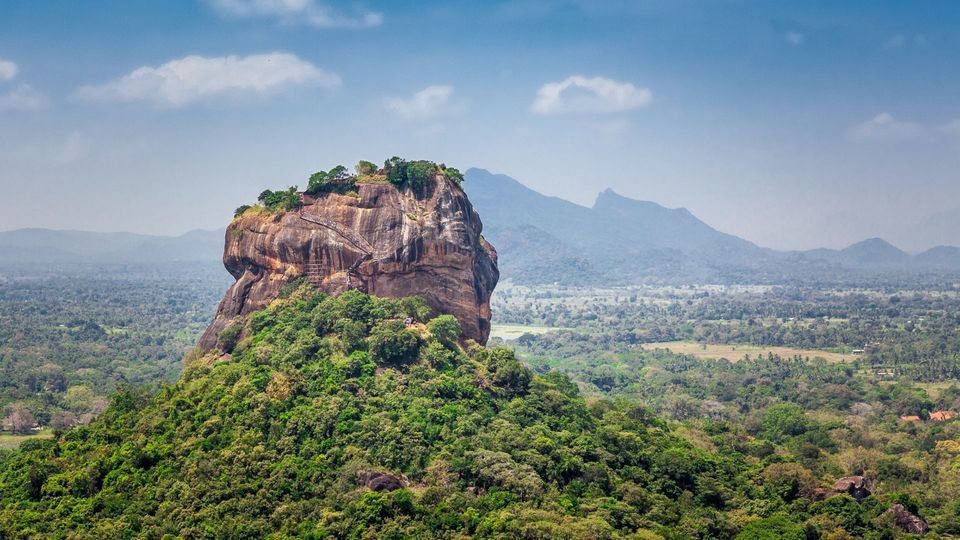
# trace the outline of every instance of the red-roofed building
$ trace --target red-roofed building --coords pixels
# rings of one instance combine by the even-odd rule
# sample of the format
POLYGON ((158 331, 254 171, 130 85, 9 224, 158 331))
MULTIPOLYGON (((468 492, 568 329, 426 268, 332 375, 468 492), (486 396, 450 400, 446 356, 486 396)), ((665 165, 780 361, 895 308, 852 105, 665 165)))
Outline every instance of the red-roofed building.
POLYGON ((953 411, 936 411, 930 413, 930 421, 946 421, 957 417, 957 413, 953 411))
POLYGON ((911 422, 915 422, 920 421, 920 417, 916 415, 905 415, 900 417, 901 422, 902 421, 911 422))

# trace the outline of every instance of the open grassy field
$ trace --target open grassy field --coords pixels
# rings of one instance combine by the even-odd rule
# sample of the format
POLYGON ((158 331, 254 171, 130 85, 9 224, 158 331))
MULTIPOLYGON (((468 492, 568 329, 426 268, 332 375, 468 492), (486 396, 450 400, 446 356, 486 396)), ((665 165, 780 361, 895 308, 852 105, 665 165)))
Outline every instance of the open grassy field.
POLYGON ((561 328, 546 326, 510 324, 492 324, 490 336, 499 338, 505 340, 510 340, 518 338, 525 333, 529 333, 537 335, 560 330, 566 330, 561 328))
POLYGON ((772 353, 785 357, 790 357, 798 355, 812 359, 819 357, 831 362, 853 361, 856 357, 850 354, 844 354, 812 349, 804 349, 788 347, 769 347, 735 344, 703 344, 694 342, 678 341, 669 342, 651 343, 642 345, 645 350, 651 350, 659 348, 666 349, 678 354, 686 354, 705 359, 718 359, 725 358, 731 361, 741 360, 748 353, 751 357, 772 353))
POLYGON ((46 429, 37 433, 28 435, 15 435, 8 433, 0 433, 0 449, 16 449, 22 443, 28 440, 35 439, 48 439, 53 437, 53 430, 46 429))

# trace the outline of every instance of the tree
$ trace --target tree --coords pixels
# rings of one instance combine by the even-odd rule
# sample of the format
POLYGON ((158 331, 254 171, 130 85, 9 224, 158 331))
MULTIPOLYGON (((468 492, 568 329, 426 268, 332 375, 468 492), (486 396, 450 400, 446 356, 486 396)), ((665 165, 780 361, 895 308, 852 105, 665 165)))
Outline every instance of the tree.
POLYGON ((421 342, 419 335, 415 332, 406 328, 402 321, 390 320, 379 323, 371 330, 368 342, 370 351, 379 364, 399 366, 416 360, 421 342))
POLYGON ((16 434, 25 434, 29 433, 36 423, 33 415, 27 407, 18 403, 10 406, 7 414, 3 421, 3 428, 6 430, 16 434))
POLYGON ((480 358, 486 361, 491 383, 504 395, 508 397, 521 396, 527 393, 533 374, 515 358, 514 352, 510 349, 499 347, 495 349, 484 351, 480 358))
POLYGON ((406 169, 406 175, 408 184, 414 188, 420 188, 435 177, 438 171, 437 165, 429 161, 420 160, 408 163, 406 169))
POLYGON ((388 180, 392 184, 396 186, 402 186, 407 181, 406 170, 407 162, 399 157, 395 156, 385 161, 384 166, 384 170, 388 180))
POLYGON ((798 405, 790 403, 774 404, 766 410, 762 422, 762 432, 765 437, 775 442, 782 442, 787 438, 803 434, 809 429, 810 425, 804 413, 803 408, 798 405))
POLYGON ((369 161, 364 160, 360 160, 355 166, 355 170, 358 175, 371 175, 375 174, 377 170, 377 166, 373 163, 369 161))
POLYGON ((458 320, 453 316, 448 314, 444 314, 433 319, 426 325, 432 337, 445 344, 454 344, 463 331, 458 320))

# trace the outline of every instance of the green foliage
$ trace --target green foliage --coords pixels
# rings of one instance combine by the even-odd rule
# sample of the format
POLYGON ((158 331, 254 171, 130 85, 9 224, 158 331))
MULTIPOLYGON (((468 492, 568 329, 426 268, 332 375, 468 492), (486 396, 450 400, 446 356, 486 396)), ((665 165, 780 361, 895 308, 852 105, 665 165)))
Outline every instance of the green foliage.
POLYGON ((461 326, 458 320, 453 315, 445 314, 437 317, 431 320, 427 323, 427 327, 432 337, 445 344, 454 344, 462 332, 461 326))
POLYGON ((432 308, 427 303, 422 297, 406 297, 399 300, 401 308, 402 308, 404 313, 415 321, 422 322, 427 321, 433 312, 432 308))
POLYGON ((232 352, 238 341, 242 330, 242 325, 235 323, 222 330, 217 336, 218 347, 223 351, 228 353, 232 352))
POLYGON ((762 422, 763 435, 774 442, 782 442, 791 437, 801 435, 807 431, 809 423, 801 406, 791 403, 775 404, 768 408, 765 413, 762 422))
POLYGON ((438 174, 438 166, 432 162, 420 160, 407 163, 406 172, 407 183, 415 189, 419 189, 438 174))
MULTIPOLYGON (((45 428, 64 428, 89 422, 107 406, 107 397, 123 382, 152 385, 179 378, 184 353, 194 344, 207 325, 230 277, 214 265, 180 261, 167 264, 22 264, 0 268, 4 278, 0 290, 0 422, 14 414, 30 420, 28 430, 36 423, 45 428)), ((0 437, 0 449, 9 443, 0 437)))
POLYGON ((235 210, 234 214, 234 218, 237 218, 243 215, 246 211, 250 209, 252 207, 249 205, 241 205, 235 210))
POLYGON ((396 366, 409 363, 416 359, 421 343, 421 339, 418 333, 407 328, 403 322, 398 320, 388 320, 380 323, 373 327, 370 334, 369 343, 370 351, 379 364, 396 366))
MULTIPOLYGON (((299 282, 286 288, 270 308, 250 315, 230 360, 209 357, 191 360, 180 381, 150 392, 123 387, 96 422, 59 433, 56 440, 25 442, 21 451, 0 453, 0 536, 438 538, 894 538, 890 519, 877 517, 895 501, 927 519, 938 536, 960 533, 960 505, 956 505, 957 423, 899 423, 894 413, 916 405, 949 407, 960 395, 956 388, 940 388, 934 399, 907 382, 872 381, 846 366, 773 355, 730 362, 641 349, 595 302, 584 305, 614 331, 528 335, 520 349, 533 372, 508 348, 460 347, 454 318, 432 315, 423 300, 375 298, 353 290, 330 298, 299 282), (816 502, 816 491, 842 475, 858 472, 876 476, 875 494, 859 502, 844 495, 816 502), (393 476, 404 488, 375 492, 366 484, 370 472, 393 476), (588 402, 580 396, 578 386, 594 393, 588 402)), ((108 340, 114 326, 101 321, 63 334, 70 339, 108 340)), ((65 407, 82 407, 97 395, 93 388, 70 383, 61 401, 65 407)), ((560 317, 568 316, 553 302, 544 302, 560 317)))
POLYGON ((361 176, 372 175, 376 173, 377 167, 375 163, 368 161, 364 160, 360 160, 355 166, 355 170, 356 174, 361 176))
POLYGON ((324 192, 333 192, 344 193, 355 189, 356 183, 356 177, 349 174, 345 166, 338 165, 329 171, 319 171, 310 176, 308 180, 308 185, 305 193, 312 195, 316 195, 324 192))
POLYGON ((532 379, 532 373, 516 359, 512 350, 505 348, 483 350, 475 357, 480 361, 486 363, 486 367, 490 377, 490 381, 504 396, 511 397, 525 395, 532 379))
POLYGON ((457 169, 443 165, 438 165, 434 162, 423 160, 407 161, 395 156, 385 161, 383 168, 389 182, 399 188, 407 186, 418 189, 430 182, 439 174, 444 174, 459 185, 463 180, 463 175, 457 169))
POLYGON ((452 167, 448 167, 442 166, 444 174, 458 185, 462 184, 464 180, 464 175, 457 169, 452 167))
MULTIPOLYGON (((27 443, 20 452, 0 454, 0 536, 263 537, 421 538, 477 536, 497 537, 652 538, 651 528, 674 538, 695 529, 713 533, 732 530, 715 511, 698 512, 696 498, 680 497, 658 477, 657 456, 682 448, 694 467, 685 473, 712 478, 723 492, 737 490, 737 461, 690 450, 687 443, 631 404, 605 402, 589 408, 564 375, 535 376, 506 349, 476 350, 472 359, 457 347, 419 347, 420 336, 399 319, 406 315, 401 301, 369 297, 355 291, 335 297, 312 293, 306 285, 250 318, 247 336, 227 362, 210 357, 192 362, 179 381, 150 394, 127 389, 116 395, 107 411, 92 424, 67 431, 56 441, 27 443), (364 486, 366 473, 383 471, 417 488, 375 492, 364 486), (342 332, 347 328, 360 333, 347 341, 342 332), (696 517, 695 523, 678 521, 684 513, 696 517), (442 362, 427 359, 444 351, 442 362)), ((705 484, 696 478, 685 483, 698 496, 705 484)))
POLYGON ((750 522, 742 528, 741 532, 736 536, 736 540, 806 540, 806 536, 804 528, 790 519, 789 516, 782 514, 776 514, 770 517, 750 522))
POLYGON ((258 197, 258 200, 267 210, 283 212, 295 209, 300 205, 300 197, 296 186, 290 186, 287 190, 281 191, 264 190, 258 197))

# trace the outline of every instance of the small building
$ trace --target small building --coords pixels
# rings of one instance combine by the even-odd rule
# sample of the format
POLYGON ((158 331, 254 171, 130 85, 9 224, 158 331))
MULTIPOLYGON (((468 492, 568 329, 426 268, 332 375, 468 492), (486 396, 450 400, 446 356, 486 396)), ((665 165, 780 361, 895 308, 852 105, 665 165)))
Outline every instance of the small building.
POLYGON ((953 411, 936 411, 929 414, 930 421, 945 421, 950 420, 957 417, 957 413, 953 411))
POLYGON ((900 420, 906 422, 916 422, 920 421, 920 417, 916 415, 902 415, 904 416, 900 416, 900 420))

